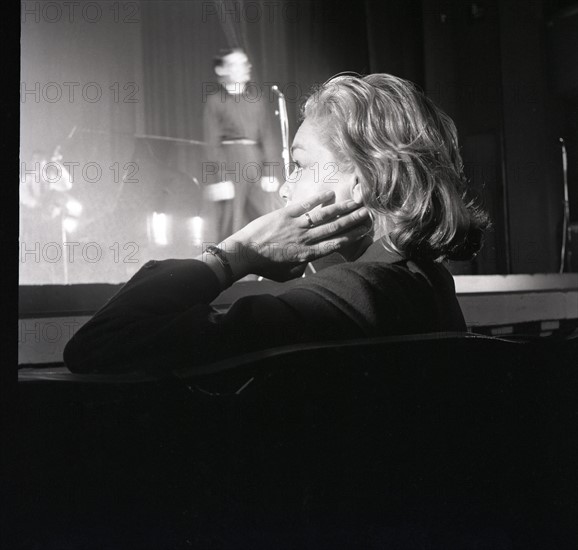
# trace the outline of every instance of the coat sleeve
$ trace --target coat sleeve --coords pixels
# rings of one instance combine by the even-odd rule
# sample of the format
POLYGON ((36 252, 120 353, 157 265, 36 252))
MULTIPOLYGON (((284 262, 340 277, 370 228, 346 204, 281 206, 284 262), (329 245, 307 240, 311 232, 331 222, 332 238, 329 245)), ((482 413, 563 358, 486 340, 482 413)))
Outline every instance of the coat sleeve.
POLYGON ((291 289, 278 296, 265 295, 251 296, 237 300, 226 314, 219 313, 209 305, 219 294, 219 285, 216 276, 203 262, 195 260, 166 260, 147 264, 83 326, 74 335, 64 350, 64 361, 70 371, 81 373, 109 373, 139 370, 168 370, 181 367, 192 367, 247 352, 289 344, 319 340, 361 336, 362 332, 357 323, 329 301, 306 287, 291 289))

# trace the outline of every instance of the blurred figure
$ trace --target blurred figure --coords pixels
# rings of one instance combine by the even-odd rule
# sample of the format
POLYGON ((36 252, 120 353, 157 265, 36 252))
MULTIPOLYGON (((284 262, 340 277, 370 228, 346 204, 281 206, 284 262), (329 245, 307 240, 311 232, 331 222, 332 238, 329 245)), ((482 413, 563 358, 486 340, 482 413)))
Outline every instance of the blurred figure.
POLYGON ((58 147, 49 161, 47 152, 38 149, 33 152, 30 164, 23 163, 20 178, 20 202, 25 208, 37 210, 37 214, 44 220, 52 220, 61 214, 63 206, 63 194, 72 189, 72 181, 70 175, 65 166, 60 163, 61 157, 58 147))
POLYGON ((246 54, 240 48, 223 51, 214 59, 214 69, 220 84, 219 88, 207 96, 204 114, 204 139, 207 145, 207 161, 204 172, 210 179, 204 178, 204 183, 209 183, 205 192, 206 199, 215 204, 218 241, 238 230, 254 219, 280 206, 277 195, 279 183, 274 171, 280 167, 278 146, 272 131, 263 100, 262 88, 246 87, 250 80, 252 67, 246 54))
POLYGON ((38 251, 31 255, 25 255, 26 262, 21 265, 21 276, 29 282, 40 283, 59 282, 59 273, 64 269, 56 264, 61 263, 63 247, 67 232, 73 232, 78 224, 78 218, 82 211, 82 206, 70 193, 72 186, 72 179, 66 167, 61 162, 62 156, 58 146, 52 156, 43 150, 35 150, 29 163, 21 162, 19 187, 20 207, 20 219, 19 234, 21 245, 28 251, 38 251), (51 247, 52 254, 45 253, 47 245, 51 247))

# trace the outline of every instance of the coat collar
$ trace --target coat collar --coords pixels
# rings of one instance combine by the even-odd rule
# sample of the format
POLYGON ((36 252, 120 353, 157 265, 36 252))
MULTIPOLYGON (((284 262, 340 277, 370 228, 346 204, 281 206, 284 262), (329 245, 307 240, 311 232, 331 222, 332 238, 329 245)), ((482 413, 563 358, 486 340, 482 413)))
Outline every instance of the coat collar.
MULTIPOLYGON (((354 262, 381 262, 391 264, 401 261, 404 259, 401 255, 390 251, 385 248, 382 239, 373 242, 354 262)), ((336 253, 314 261, 312 264, 315 271, 320 271, 328 267, 329 267, 346 262, 340 254, 336 253)))
POLYGON ((400 254, 387 250, 384 245, 383 239, 378 239, 371 244, 359 258, 354 261, 361 262, 382 262, 392 264, 403 260, 404 259, 400 254))

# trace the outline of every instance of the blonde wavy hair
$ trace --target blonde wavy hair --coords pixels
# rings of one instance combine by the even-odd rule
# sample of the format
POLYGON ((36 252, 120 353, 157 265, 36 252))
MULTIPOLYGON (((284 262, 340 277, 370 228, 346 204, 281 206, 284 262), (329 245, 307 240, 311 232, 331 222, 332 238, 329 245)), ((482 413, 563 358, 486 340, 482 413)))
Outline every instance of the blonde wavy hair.
POLYGON ((466 184, 455 125, 450 117, 440 109, 411 82, 388 74, 372 74, 367 76, 339 75, 330 79, 314 91, 303 106, 302 115, 317 124, 344 171, 358 170, 362 177, 363 202, 371 214, 375 230, 384 236, 384 246, 408 258, 442 260, 469 260, 481 249, 483 234, 489 223, 486 213, 471 200, 466 199, 466 184))

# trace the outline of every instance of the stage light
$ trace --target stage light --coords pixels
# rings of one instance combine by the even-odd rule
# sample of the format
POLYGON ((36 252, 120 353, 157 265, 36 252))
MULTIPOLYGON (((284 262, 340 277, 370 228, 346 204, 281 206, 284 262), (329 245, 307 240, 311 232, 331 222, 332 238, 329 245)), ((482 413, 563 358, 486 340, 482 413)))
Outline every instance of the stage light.
POLYGON ((169 218, 166 214, 154 212, 148 220, 147 228, 148 232, 149 241, 158 246, 164 246, 168 245, 169 226, 170 222, 169 218))
POLYGON ((188 219, 189 231, 194 245, 198 245, 202 244, 203 240, 203 230, 204 220, 199 216, 195 216, 188 219))

